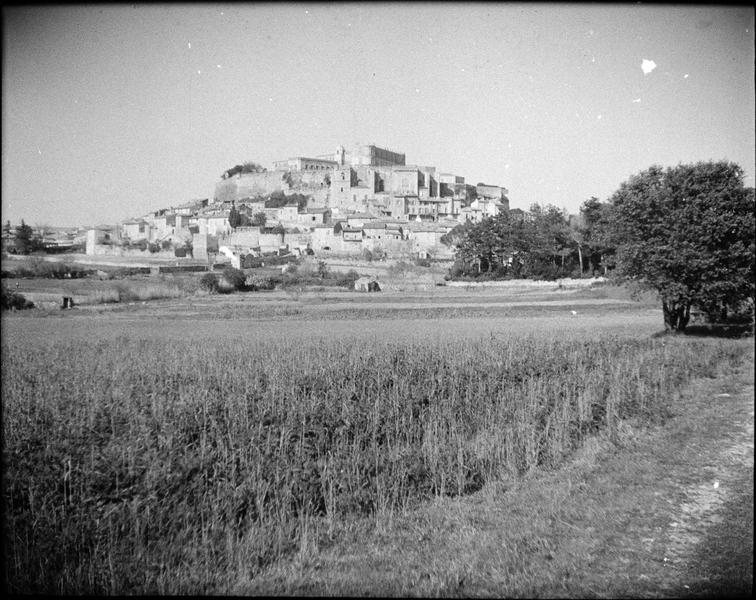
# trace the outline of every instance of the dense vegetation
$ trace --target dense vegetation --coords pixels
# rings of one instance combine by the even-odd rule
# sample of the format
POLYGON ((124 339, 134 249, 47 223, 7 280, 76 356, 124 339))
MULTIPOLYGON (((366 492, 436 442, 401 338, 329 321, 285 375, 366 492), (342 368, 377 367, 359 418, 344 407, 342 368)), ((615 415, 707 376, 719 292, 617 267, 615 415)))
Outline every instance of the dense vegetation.
POLYGON ((665 419, 669 395, 692 375, 715 375, 720 365, 737 362, 741 350, 721 341, 626 339, 604 335, 587 340, 536 337, 391 343, 356 339, 307 342, 279 339, 247 344, 208 339, 201 344, 188 345, 126 337, 88 343, 56 340, 11 347, 3 340, 4 575, 9 591, 31 593, 218 593, 299 546, 307 535, 328 540, 351 518, 400 510, 428 497, 472 493, 490 480, 557 465, 593 431, 616 432, 623 418, 647 424, 665 419))
POLYGON ((511 278, 552 279, 604 272, 611 268, 620 279, 660 292, 666 329, 681 330, 689 323, 691 307, 697 306, 713 321, 723 321, 734 315, 736 319, 752 319, 754 300, 754 262, 756 257, 754 188, 745 188, 743 169, 729 162, 701 162, 667 169, 656 166, 631 177, 605 204, 592 197, 583 204, 578 215, 572 216, 553 206, 532 205, 529 211, 512 210, 476 223, 461 224, 442 238, 442 242, 457 247, 456 260, 449 274, 451 278, 511 278))
POLYGON ((299 211, 305 210, 309 197, 308 195, 297 193, 287 195, 282 191, 276 191, 271 193, 265 201, 265 208, 280 208, 290 204, 296 203, 299 211))
POLYGON ((469 276, 499 279, 508 278, 555 279, 581 273, 581 267, 577 260, 577 249, 574 245, 567 213, 552 206, 543 207, 534 203, 529 212, 515 211, 506 211, 477 223, 462 224, 452 231, 442 240, 457 246, 456 260, 451 272, 452 277, 469 276))
POLYGON ((19 293, 8 290, 4 284, 0 288, 0 309, 4 311, 7 310, 20 310, 34 308, 34 303, 26 299, 24 295, 19 293))
POLYGON ((617 251, 618 275, 661 293, 665 327, 670 330, 683 330, 689 321, 691 306, 695 304, 714 319, 726 321, 728 314, 745 312, 750 319, 753 315, 754 285, 754 261, 756 254, 756 206, 753 188, 747 189, 743 185, 744 172, 738 165, 725 162, 709 162, 664 169, 654 166, 624 182, 610 200, 609 232, 617 251))
POLYGON ((238 164, 228 169, 222 174, 222 178, 225 179, 240 173, 253 173, 264 172, 267 170, 260 165, 252 161, 247 161, 241 164, 238 164))

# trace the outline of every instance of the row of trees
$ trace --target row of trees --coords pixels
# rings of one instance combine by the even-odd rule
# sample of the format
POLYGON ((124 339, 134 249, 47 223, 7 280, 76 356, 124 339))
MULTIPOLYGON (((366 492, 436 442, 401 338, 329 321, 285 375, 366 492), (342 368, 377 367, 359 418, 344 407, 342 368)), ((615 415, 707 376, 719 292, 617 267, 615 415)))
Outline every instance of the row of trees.
POLYGON ((609 243, 605 231, 607 206, 594 197, 583 204, 579 215, 570 215, 554 206, 533 204, 528 212, 514 209, 476 223, 469 222, 458 226, 443 238, 441 242, 457 247, 456 260, 451 273, 453 277, 524 278, 553 279, 568 276, 581 276, 585 273, 605 272, 612 264, 613 249, 609 243))
POLYGON ((21 224, 15 227, 15 229, 11 229, 10 221, 7 221, 3 227, 4 234, 10 238, 11 231, 13 231, 13 238, 9 249, 18 254, 28 254, 32 252, 40 251, 44 249, 44 245, 42 237, 37 233, 22 219, 21 224))
POLYGON ((734 163, 719 161, 682 165, 672 168, 653 166, 629 179, 604 203, 594 197, 584 202, 578 215, 569 215, 555 207, 534 205, 527 211, 512 210, 479 223, 460 225, 441 240, 457 247, 457 259, 450 275, 497 278, 553 278, 605 272, 610 268, 618 280, 658 291, 661 297, 666 329, 681 330, 689 323, 691 307, 698 307, 713 320, 722 320, 746 307, 752 314, 754 300, 755 210, 754 188, 745 188, 743 169, 734 163))

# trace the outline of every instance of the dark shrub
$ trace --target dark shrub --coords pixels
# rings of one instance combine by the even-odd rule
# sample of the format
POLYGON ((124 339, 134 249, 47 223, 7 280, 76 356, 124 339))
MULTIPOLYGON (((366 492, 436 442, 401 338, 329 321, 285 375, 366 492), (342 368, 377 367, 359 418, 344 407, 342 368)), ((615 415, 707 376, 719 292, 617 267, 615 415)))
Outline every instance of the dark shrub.
POLYGON ((213 293, 218 293, 219 283, 217 275, 214 273, 205 273, 200 279, 199 286, 200 284, 200 289, 213 293))
POLYGON ((345 273, 341 272, 334 273, 336 279, 338 287, 345 287, 351 290, 354 286, 354 282, 360 277, 359 273, 356 270, 352 269, 345 273))
POLYGON ((430 267, 431 265, 431 261, 427 258, 421 258, 419 257, 414 260, 416 266, 423 267, 430 267))
POLYGON ((250 277, 248 282, 247 287, 253 291, 264 290, 271 290, 275 289, 276 284, 278 281, 276 278, 268 276, 263 276, 255 275, 250 277))
POLYGON ((223 269, 222 275, 226 281, 233 286, 234 289, 239 290, 245 289, 246 274, 241 270, 230 266, 223 269))
POLYGON ((2 310, 7 310, 12 309, 19 310, 34 308, 34 303, 26 299, 22 294, 8 291, 4 285, 0 290, 0 301, 2 310))

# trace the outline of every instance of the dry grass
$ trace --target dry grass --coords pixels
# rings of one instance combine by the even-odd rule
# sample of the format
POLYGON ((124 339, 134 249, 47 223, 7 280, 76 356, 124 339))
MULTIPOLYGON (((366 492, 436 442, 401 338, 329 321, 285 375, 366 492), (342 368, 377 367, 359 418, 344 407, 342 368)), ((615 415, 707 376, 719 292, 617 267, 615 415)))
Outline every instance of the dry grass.
MULTIPOLYGON (((718 378, 697 381, 668 403, 674 413, 664 425, 650 428, 623 422, 613 437, 603 431, 589 438, 566 465, 558 470, 538 470, 522 478, 497 480, 470 497, 437 498, 403 514, 385 514, 353 524, 337 543, 310 544, 291 559, 281 561, 254 579, 241 579, 232 593, 251 595, 449 597, 751 597, 753 567, 753 427, 740 427, 737 421, 753 411, 753 348, 746 364, 738 373, 730 364, 707 374, 718 378), (721 516, 701 502, 701 490, 718 493, 724 503, 721 516), (750 453, 742 453, 740 440, 750 440, 750 453), (688 545, 680 545, 681 534, 693 537, 688 545), (741 392, 746 406, 732 401, 741 392), (695 512, 685 521, 686 506, 695 512), (714 480, 722 484, 716 490, 711 487, 714 480)), ((749 342, 735 342, 747 352, 749 342)))
MULTIPOLYGON (((63 296, 73 297, 76 305, 89 305, 132 302, 185 297, 195 292, 198 287, 196 276, 186 276, 160 275, 158 276, 142 276, 119 280, 103 281, 89 278, 65 280, 55 279, 24 279, 16 281, 19 285, 17 289, 27 297, 38 303, 56 303, 61 306, 63 296)), ((14 285, 9 285, 9 289, 16 289, 14 285)))
MULTIPOLYGON (((551 334, 468 337, 443 330, 429 337, 420 325, 415 337, 352 337, 322 336, 282 338, 280 324, 269 330, 275 337, 246 336, 239 323, 229 321, 235 332, 229 337, 198 336, 202 344, 189 344, 182 330, 150 322, 138 327, 141 317, 101 338, 81 328, 96 321, 60 319, 77 334, 52 340, 20 329, 3 339, 3 417, 6 580, 11 591, 59 593, 223 593, 283 557, 299 552, 303 558, 349 529, 356 519, 401 515, 429 498, 441 502, 479 490, 488 482, 514 480, 537 469, 557 466, 598 429, 612 438, 621 434, 625 418, 651 424, 666 417, 668 395, 695 373, 716 373, 717 365, 737 362, 741 349, 715 340, 657 340, 586 329, 557 340, 551 334)), ((439 565, 437 591, 451 586, 439 565)))

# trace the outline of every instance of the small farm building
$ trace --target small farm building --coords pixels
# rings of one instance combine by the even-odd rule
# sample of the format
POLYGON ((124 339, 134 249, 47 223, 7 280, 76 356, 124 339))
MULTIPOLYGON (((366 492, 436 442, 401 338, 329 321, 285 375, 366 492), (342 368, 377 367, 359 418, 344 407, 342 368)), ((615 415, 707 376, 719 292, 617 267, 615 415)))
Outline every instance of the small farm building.
POLYGON ((355 291, 374 292, 381 291, 381 287, 379 282, 374 278, 367 277, 363 277, 356 280, 354 285, 355 287, 355 291))

